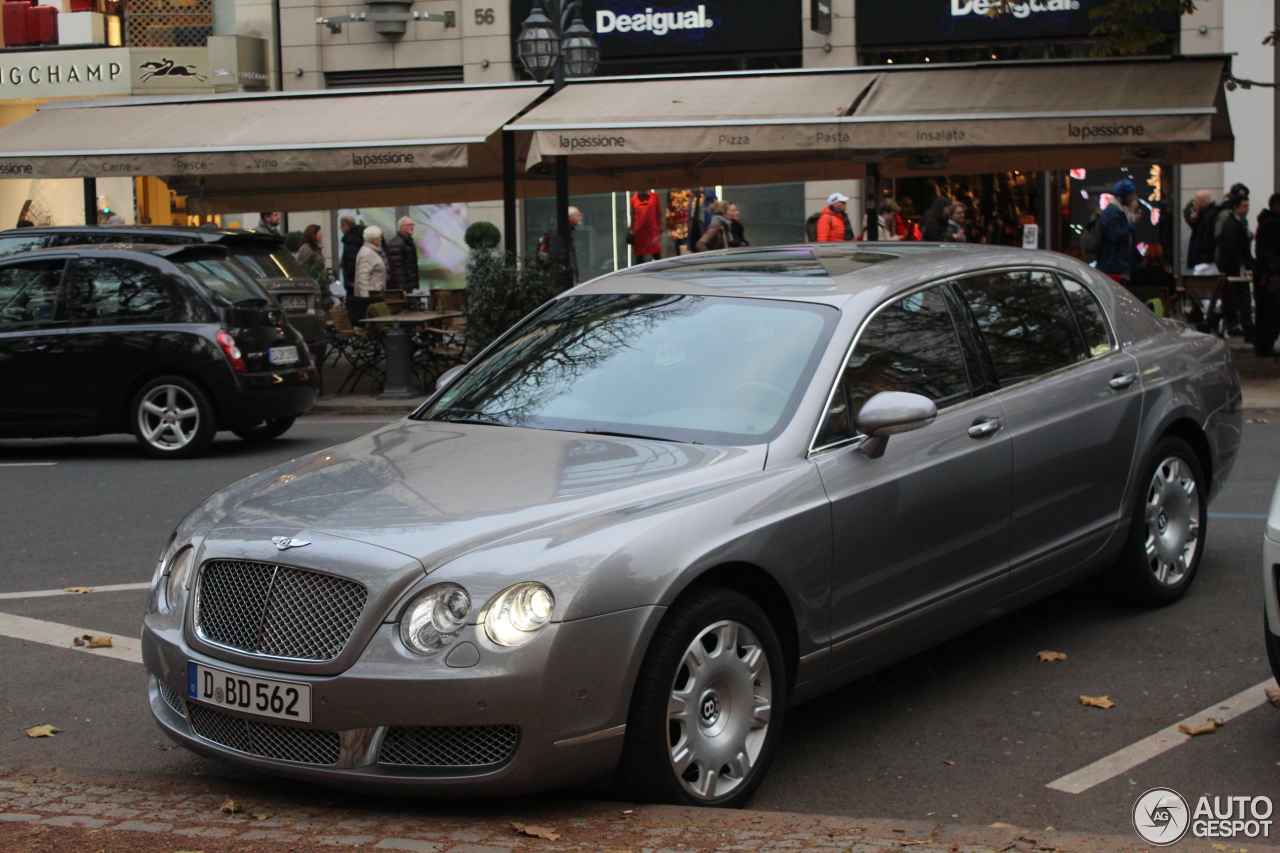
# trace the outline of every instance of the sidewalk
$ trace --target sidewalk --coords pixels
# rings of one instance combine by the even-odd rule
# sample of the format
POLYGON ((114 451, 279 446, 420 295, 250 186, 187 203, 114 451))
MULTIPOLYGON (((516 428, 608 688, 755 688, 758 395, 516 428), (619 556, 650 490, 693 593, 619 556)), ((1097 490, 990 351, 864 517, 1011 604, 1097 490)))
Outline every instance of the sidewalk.
MULTIPOLYGON (((0 769, 0 851, 21 852, 188 853, 316 853, 338 849, 407 851, 411 853, 517 853, 521 851, 708 851, 858 853, 1136 853, 1150 849, 1136 836, 1108 836, 1006 826, 982 827, 940 823, 624 804, 553 797, 459 801, 401 800, 358 796, 298 783, 174 777, 79 779, 59 769, 0 769), (550 830, 558 838, 528 836, 517 831, 512 823, 550 830), (241 810, 236 814, 222 811, 230 797, 241 810)), ((1212 849, 1205 840, 1186 839, 1168 850, 1280 852, 1280 848, 1241 841, 1212 849)))

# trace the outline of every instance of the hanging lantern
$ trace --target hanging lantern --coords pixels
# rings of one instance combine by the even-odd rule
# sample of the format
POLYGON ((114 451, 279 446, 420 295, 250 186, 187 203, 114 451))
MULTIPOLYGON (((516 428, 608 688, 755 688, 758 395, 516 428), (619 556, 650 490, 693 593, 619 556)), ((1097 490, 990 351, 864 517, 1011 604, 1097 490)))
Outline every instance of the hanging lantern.
POLYGON ((600 50, 590 30, 585 26, 581 17, 576 17, 564 34, 563 48, 566 76, 573 78, 590 77, 597 71, 600 58, 600 50))
POLYGON ((561 57, 561 44, 554 25, 550 19, 546 17, 540 5, 535 5, 530 14, 522 24, 522 31, 517 40, 517 54, 526 71, 539 82, 544 81, 561 57))

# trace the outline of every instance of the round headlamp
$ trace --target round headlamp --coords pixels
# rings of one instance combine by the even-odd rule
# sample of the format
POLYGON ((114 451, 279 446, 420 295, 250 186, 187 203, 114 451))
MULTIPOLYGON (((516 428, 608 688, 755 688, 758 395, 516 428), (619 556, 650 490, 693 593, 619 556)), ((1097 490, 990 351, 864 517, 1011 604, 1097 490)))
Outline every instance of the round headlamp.
POLYGON ((492 642, 501 646, 514 647, 528 642, 550 622, 554 607, 554 598, 550 590, 542 584, 534 582, 525 582, 510 587, 497 594, 486 606, 483 618, 485 633, 492 642))
POLYGON ((471 602, 467 593, 462 587, 450 582, 431 587, 416 598, 405 612, 400 624, 400 633, 402 640, 408 648, 420 654, 428 655, 437 653, 451 645, 465 628, 471 602))
POLYGON ((181 608, 192 564, 193 550, 190 546, 181 550, 171 561, 164 578, 165 600, 166 607, 171 611, 175 611, 181 608))

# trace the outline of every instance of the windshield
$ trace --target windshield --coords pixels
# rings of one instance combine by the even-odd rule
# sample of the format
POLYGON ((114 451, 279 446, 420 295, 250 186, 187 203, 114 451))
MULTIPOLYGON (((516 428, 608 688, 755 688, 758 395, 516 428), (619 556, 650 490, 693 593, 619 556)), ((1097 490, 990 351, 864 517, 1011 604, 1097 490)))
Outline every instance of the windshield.
POLYGON ((248 277, 225 258, 204 258, 196 259, 177 260, 177 266, 197 279, 214 298, 215 303, 226 306, 252 304, 256 302, 269 303, 271 300, 258 284, 248 277))
POLYGON ((835 308, 805 303, 726 297, 645 294, 641 295, 584 295, 559 300, 529 320, 416 417, 426 420, 457 421, 703 443, 739 445, 765 443, 777 435, 791 418, 839 315, 835 308))
POLYGON ((281 245, 229 244, 228 248, 231 253, 256 280, 290 278, 310 279, 310 276, 298 261, 281 245))

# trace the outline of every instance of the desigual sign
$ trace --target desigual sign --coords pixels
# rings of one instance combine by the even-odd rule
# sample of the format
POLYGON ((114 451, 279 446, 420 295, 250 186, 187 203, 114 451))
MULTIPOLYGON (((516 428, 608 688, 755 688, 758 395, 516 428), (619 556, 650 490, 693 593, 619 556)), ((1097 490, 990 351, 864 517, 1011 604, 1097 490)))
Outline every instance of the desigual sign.
MULTIPOLYGON (((998 4, 988 0, 857 0, 856 13, 857 42, 860 47, 896 46, 921 46, 946 43, 979 44, 1026 39, 1071 39, 1088 38, 1096 24, 1089 11, 1106 0, 1021 0, 1014 4, 1011 11, 991 18, 988 13, 998 4)), ((1152 22, 1164 32, 1177 33, 1179 26, 1177 15, 1159 13, 1151 16, 1152 22)))

